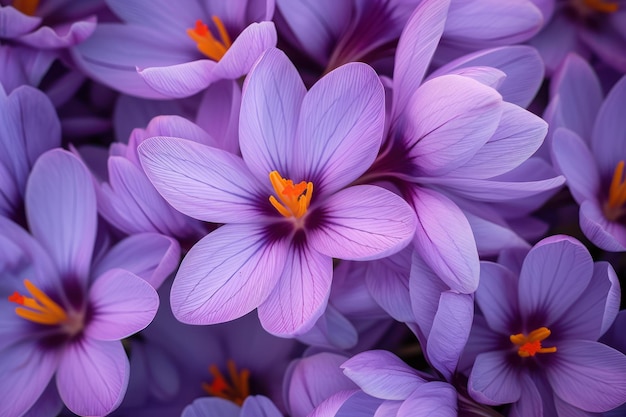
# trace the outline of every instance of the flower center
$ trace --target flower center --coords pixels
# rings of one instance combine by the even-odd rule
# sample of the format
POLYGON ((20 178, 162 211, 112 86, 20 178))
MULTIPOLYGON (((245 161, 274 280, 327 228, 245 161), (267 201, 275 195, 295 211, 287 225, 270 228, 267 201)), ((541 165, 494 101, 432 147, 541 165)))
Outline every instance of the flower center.
POLYGON ((301 218, 307 211, 312 197, 313 187, 313 183, 303 181, 294 185, 293 181, 282 178, 277 171, 272 171, 269 175, 270 181, 278 198, 272 195, 269 197, 269 201, 276 210, 285 217, 290 217, 301 218))
POLYGON ((218 61, 221 59, 232 44, 229 36, 222 21, 216 16, 212 16, 212 20, 216 26, 219 36, 219 40, 214 37, 207 25, 202 22, 202 20, 197 20, 194 28, 187 29, 187 34, 192 40, 196 42, 199 51, 214 61, 218 61))
POLYGON ((250 371, 245 368, 238 372, 234 360, 229 360, 227 364, 230 381, 227 380, 217 367, 216 365, 210 365, 209 371, 213 376, 213 381, 211 384, 203 383, 202 387, 208 394, 229 400, 240 406, 242 405, 246 397, 250 395, 249 384, 250 371))
POLYGON ((26 15, 33 16, 35 15, 37 8, 39 4, 39 0, 13 0, 12 5, 14 8, 26 15))
POLYGON ((622 160, 616 166, 610 186, 608 198, 604 206, 604 213, 606 218, 611 221, 615 221, 625 213, 624 208, 624 203, 626 203, 626 182, 623 177, 624 169, 624 161, 622 160))
POLYGON ((527 335, 521 333, 510 336, 510 341, 519 347, 518 350, 518 355, 521 357, 525 357, 534 356, 538 353, 553 353, 557 351, 557 347, 551 347, 543 348, 541 342, 551 335, 551 331, 546 327, 542 327, 533 331, 527 335))
POLYGON ((570 3, 573 8, 577 11, 579 15, 585 17, 597 12, 609 14, 618 11, 619 7, 618 1, 604 0, 571 0, 570 3))

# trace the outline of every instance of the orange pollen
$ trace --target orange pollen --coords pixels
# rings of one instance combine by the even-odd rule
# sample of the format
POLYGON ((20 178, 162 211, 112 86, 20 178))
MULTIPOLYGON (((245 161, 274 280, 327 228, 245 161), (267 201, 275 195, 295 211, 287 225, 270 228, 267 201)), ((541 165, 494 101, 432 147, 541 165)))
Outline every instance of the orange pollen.
POLYGON ((527 336, 521 333, 510 336, 510 341, 514 344, 518 346, 518 355, 521 357, 525 357, 534 356, 538 353, 553 353, 557 351, 557 347, 551 347, 543 348, 541 342, 551 335, 551 331, 546 327, 542 327, 533 331, 529 334, 527 336))
POLYGON ((285 217, 292 217, 301 218, 307 211, 312 197, 313 189, 313 183, 303 181, 294 185, 293 181, 282 178, 277 171, 272 171, 269 176, 270 181, 274 189, 278 199, 273 195, 269 197, 269 201, 276 210, 285 217))
POLYGON ((222 398, 231 401, 240 406, 241 406, 246 398, 250 395, 249 386, 249 379, 250 373, 248 369, 243 369, 238 373, 234 360, 229 360, 227 364, 230 383, 215 365, 211 365, 208 370, 214 377, 212 384, 203 383, 202 388, 210 395, 222 398))
POLYGON ((14 8, 26 15, 33 16, 35 15, 37 8, 39 4, 39 0, 13 0, 12 5, 14 8))
POLYGON ((190 38, 195 41, 200 52, 215 61, 219 61, 230 47, 232 43, 224 25, 220 19, 216 16, 212 16, 212 20, 216 27, 219 35, 219 40, 214 37, 207 25, 200 20, 196 20, 195 28, 191 28, 187 29, 187 33, 190 38))
POLYGON ((21 306, 15 309, 15 313, 19 316, 27 320, 37 323, 47 325, 56 325, 64 323, 68 321, 68 317, 65 311, 54 301, 27 279, 23 283, 32 297, 27 297, 15 291, 12 295, 8 297, 8 300, 21 306))
POLYGON ((622 160, 617 165, 615 169, 609 190, 609 195, 604 207, 604 212, 607 219, 613 221, 620 217, 624 212, 623 207, 626 202, 626 181, 624 181, 624 161, 622 160))
POLYGON ((603 0, 583 0, 584 4, 589 8, 595 11, 606 13, 613 13, 619 10, 619 6, 618 2, 614 1, 610 1, 606 2, 603 0))

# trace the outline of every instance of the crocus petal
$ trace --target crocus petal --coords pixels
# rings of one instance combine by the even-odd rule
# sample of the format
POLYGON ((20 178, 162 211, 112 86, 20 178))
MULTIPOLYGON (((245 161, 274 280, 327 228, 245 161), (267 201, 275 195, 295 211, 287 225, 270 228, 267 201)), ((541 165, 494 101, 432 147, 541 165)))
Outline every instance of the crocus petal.
POLYGON ((607 220, 602 209, 597 201, 587 200, 580 205, 579 221, 581 229, 586 237, 597 246, 607 251, 616 252, 626 251, 626 228, 621 224, 607 220))
POLYGON ((500 121, 503 109, 501 96, 495 90, 469 78, 456 75, 445 75, 425 82, 412 96, 406 112, 407 127, 404 133, 406 145, 410 150, 409 154, 419 173, 426 176, 440 176, 468 162, 485 144, 494 133, 500 121))
POLYGON ((360 185, 347 188, 327 198, 319 209, 323 212, 323 219, 321 225, 310 232, 308 241, 312 248, 328 256, 348 260, 366 260, 382 258, 398 251, 406 246, 413 236, 415 228, 415 215, 406 202, 395 194, 380 187, 368 185, 360 185))
POLYGON ((515 402, 520 398, 522 390, 521 385, 520 371, 511 365, 508 357, 511 353, 508 351, 488 351, 478 355, 471 372, 468 383, 468 389, 471 396, 476 400, 484 404, 491 405, 497 405, 515 402))
POLYGON ((171 290, 171 304, 174 315, 181 322, 191 324, 211 324, 225 322, 241 317, 260 305, 275 287, 284 268, 287 257, 287 243, 283 240, 269 240, 265 228, 248 224, 226 224, 199 241, 188 253, 180 266, 171 290))
MULTIPOLYGON (((315 408, 307 417, 335 417, 340 416, 339 412, 343 411, 343 407, 352 399, 365 395, 361 390, 342 390, 331 395, 315 408)), ((294 417, 298 417, 298 415, 294 415, 294 417)))
POLYGON ((39 17, 26 15, 10 5, 0 7, 0 20, 3 24, 0 28, 0 38, 7 39, 12 39, 29 32, 33 30, 40 25, 42 19, 39 17))
POLYGON ((364 63, 349 63, 330 72, 316 83, 303 99, 296 137, 294 161, 290 168, 296 178, 312 181, 319 193, 331 193, 348 185, 366 171, 374 161, 379 150, 383 135, 385 111, 384 102, 384 89, 375 71, 364 63))
POLYGON ((435 381, 424 384, 416 389, 402 404, 397 413, 397 417, 427 416, 448 417, 458 417, 457 405, 458 399, 457 391, 449 384, 443 382, 435 381))
MULTIPOLYGON (((235 154, 239 154, 239 138, 238 134, 241 102, 241 89, 237 82, 232 80, 221 80, 208 87, 197 110, 196 123, 216 141, 216 145, 211 145, 235 154)), ((168 136, 187 137, 178 135, 165 135, 168 136)))
POLYGON ((89 273, 97 225, 97 215, 96 200, 91 175, 81 161, 72 154, 63 150, 51 150, 40 157, 34 166, 27 185, 25 200, 28 222, 32 233, 53 258, 61 275, 86 281, 89 273))
POLYGON ((158 136, 176 137, 183 138, 214 147, 218 147, 218 140, 201 127, 182 116, 174 115, 158 115, 150 120, 145 130, 145 137, 158 136))
POLYGON ((581 243, 574 239, 566 236, 554 236, 542 240, 531 249, 525 259, 520 273, 518 299, 521 316, 524 318, 535 317, 539 314, 544 320, 542 325, 548 327, 557 322, 562 315, 567 312, 589 284, 593 273, 593 261, 587 249, 581 243))
POLYGON ((108 342, 94 340, 87 337, 66 346, 63 352, 56 376, 57 387, 65 405, 74 413, 86 416, 100 416, 108 414, 118 407, 124 397, 129 377, 129 363, 121 342, 117 341, 108 342))
POLYGON ((559 342, 557 353, 552 359, 550 366, 545 369, 547 377, 556 395, 566 402, 586 411, 595 412, 603 412, 608 411, 626 402, 626 356, 619 352, 607 346, 597 342, 578 340, 568 340, 559 342))
POLYGON ((420 2, 406 24, 400 37, 396 51, 396 61, 394 66, 393 85, 393 95, 392 114, 396 115, 405 108, 411 96, 417 89, 422 81, 442 34, 450 1, 429 1, 420 2))
POLYGON ((242 155, 251 171, 261 178, 267 178, 270 172, 276 170, 284 176, 289 174, 289 161, 293 156, 293 148, 296 126, 302 101, 306 93, 306 89, 295 67, 281 50, 273 48, 266 52, 246 78, 242 94, 239 134, 242 155))
POLYGON ((99 340, 110 341, 123 339, 143 329, 151 322, 155 315, 159 304, 159 299, 156 292, 150 284, 130 272, 120 269, 112 269, 96 279, 89 292, 89 301, 92 313, 91 319, 85 329, 85 336, 99 340))
POLYGON ((510 413, 510 417, 543 417, 544 413, 541 396, 536 385, 528 374, 523 374, 521 377, 521 395, 519 400, 512 405, 510 413))
POLYGON ((262 396, 248 396, 242 405, 240 417, 282 417, 281 413, 269 398, 262 396))
POLYGON ((92 35, 96 28, 97 24, 96 16, 92 16, 85 19, 57 26, 41 26, 36 30, 19 37, 20 42, 34 48, 45 49, 50 49, 67 48, 79 44, 92 35))
POLYGON ((580 32, 579 25, 575 24, 565 13, 557 13, 552 18, 550 24, 546 25, 542 31, 527 42, 537 49, 541 55, 546 67, 546 75, 550 76, 554 73, 570 51, 577 51, 580 49, 578 36, 580 32))
POLYGON ((366 393, 378 398, 392 400, 404 400, 416 389, 426 382, 409 366, 391 352, 380 350, 373 350, 360 353, 347 360, 341 366, 345 375, 353 381, 366 393))
POLYGON ((167 97, 174 98, 188 97, 208 87, 216 78, 214 71, 217 64, 213 61, 206 59, 197 60, 169 66, 141 68, 138 66, 137 71, 139 75, 146 83, 150 87, 160 94, 167 97))
POLYGON ((305 245, 301 247, 292 245, 283 263, 284 267, 281 275, 274 289, 258 309, 259 318, 264 329, 275 335, 286 336, 303 333, 310 329, 322 314, 326 306, 328 299, 332 277, 332 258, 316 252, 305 245))
POLYGON ((19 343, 3 349, 0 353, 2 357, 0 364, 0 388, 5 398, 12 400, 0 401, 0 415, 11 416, 21 416, 33 405, 44 391, 56 370, 59 359, 58 351, 44 348, 37 343, 30 342, 19 343))
POLYGON ((242 223, 257 219, 259 215, 256 192, 261 188, 241 158, 227 152, 182 139, 157 137, 146 140, 138 148, 142 165, 147 175, 162 196, 176 209, 190 216, 201 220, 218 223, 242 223))
POLYGON ((62 401, 57 391, 55 382, 50 381, 44 392, 39 397, 34 405, 30 408, 28 412, 22 415, 21 417, 55 416, 60 414, 64 406, 62 401))
MULTIPOLYGON (((626 53, 626 42, 623 33, 623 18, 620 22, 616 19, 614 23, 615 28, 611 28, 609 24, 599 30, 586 30, 580 31, 580 36, 586 46, 590 48, 602 61, 621 73, 626 72, 626 58, 623 57, 626 53), (620 28, 622 32, 619 34, 620 28)), ((623 12, 618 14, 623 16, 623 12)))
POLYGON ((501 120, 494 134, 478 152, 468 162, 447 175, 463 178, 487 178, 499 175, 516 168, 533 155, 543 142, 548 126, 542 119, 528 111, 509 103, 502 103, 503 111, 501 120))
POLYGON ((552 140, 552 159, 558 168, 566 178, 568 186, 573 196, 579 204, 586 200, 595 200, 600 193, 600 178, 598 168, 591 152, 582 139, 574 132, 564 128, 558 128, 554 133, 552 140))
POLYGON ((414 242, 416 249, 426 263, 451 289, 465 293, 473 293, 478 286, 479 274, 479 261, 475 241, 469 224, 462 212, 450 199, 435 191, 424 188, 415 187, 411 192, 411 202, 416 212, 418 220, 414 242))
POLYGON ((273 22, 269 21, 252 23, 244 29, 234 41, 232 45, 215 67, 214 76, 220 79, 231 79, 235 80, 247 74, 255 63, 263 53, 268 49, 276 46, 277 38, 276 30, 273 22))
POLYGON ((526 108, 535 96, 541 85, 544 75, 544 66, 541 57, 534 48, 524 45, 513 45, 484 50, 463 56, 446 64, 429 75, 429 79, 445 74, 455 69, 476 66, 486 66, 496 68, 505 73, 506 77, 497 89, 502 96, 504 101, 526 108))
POLYGON ((182 412, 181 417, 213 417, 217 416, 224 417, 240 417, 241 408, 234 403, 232 401, 217 397, 202 397, 196 399, 190 404, 186 406, 182 412))
POLYGON ((492 262, 481 262, 480 268, 480 283, 476 295, 476 301, 489 325, 489 327, 495 331, 503 334, 507 334, 514 323, 519 314, 519 310, 517 296, 517 277, 509 270, 505 267, 492 262))
POLYGON ((332 349, 346 350, 355 346, 359 340, 359 334, 352 323, 334 307, 330 304, 328 304, 322 316, 316 321, 314 326, 304 334, 298 335, 297 339, 307 345, 332 349))
POLYGON ((599 111, 593 129, 591 140, 591 148, 596 158, 600 172, 601 178, 612 178, 614 170, 619 161, 623 159, 623 144, 626 143, 626 118, 623 117, 623 110, 626 106, 626 78, 621 78, 608 94, 599 111))
MULTIPOLYGON (((568 403, 561 399, 557 396, 553 396, 553 400, 555 408, 555 412, 560 416, 577 417, 596 417, 605 416, 609 417, 613 415, 610 414, 591 413, 583 410, 568 403)), ((619 408, 612 411, 619 413, 619 408)), ((620 416, 617 413, 616 416, 620 416)))

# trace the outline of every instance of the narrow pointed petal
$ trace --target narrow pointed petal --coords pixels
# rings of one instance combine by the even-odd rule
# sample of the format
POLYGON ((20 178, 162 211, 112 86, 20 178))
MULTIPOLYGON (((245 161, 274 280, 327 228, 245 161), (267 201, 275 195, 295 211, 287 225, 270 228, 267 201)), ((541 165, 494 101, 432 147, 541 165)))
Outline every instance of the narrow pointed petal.
POLYGON ((142 165, 148 177, 163 197, 176 209, 190 216, 201 220, 218 223, 243 223, 259 217, 256 192, 261 188, 241 158, 227 152, 182 139, 157 137, 146 140, 138 148, 142 165))
POLYGON ((123 339, 143 329, 153 320, 159 305, 159 298, 152 286, 142 279, 127 271, 120 269, 114 269, 97 278, 89 291, 89 300, 92 316, 85 330, 85 335, 98 340, 111 341, 123 339))
POLYGON ((287 243, 283 240, 270 240, 264 227, 247 224, 226 224, 199 241, 186 255, 177 273, 171 292, 171 304, 174 315, 181 322, 191 324, 211 324, 225 322, 243 316, 264 302, 276 285, 287 261, 287 243))
POLYGON ((328 301, 332 276, 332 259, 328 256, 318 253, 306 246, 300 247, 292 245, 285 261, 282 273, 274 289, 258 309, 259 318, 264 329, 272 334, 285 337, 306 332, 314 325, 316 320, 322 315, 328 301))
POLYGON ((360 353, 352 357, 341 365, 345 375, 357 384, 365 393, 378 398, 390 400, 404 400, 416 389, 427 382, 419 376, 417 372, 392 353, 384 350, 373 350, 360 353))
POLYGON ((36 343, 32 341, 13 345, 1 350, 2 359, 0 363, 0 388, 5 399, 12 399, 8 401, 0 401, 0 415, 7 416, 20 416, 30 409, 44 391, 52 378, 56 370, 59 359, 58 351, 44 349, 36 343))
POLYGON ((525 258, 519 278, 519 304, 521 316, 525 318, 534 317, 538 314, 544 319, 543 325, 549 328, 554 323, 558 323, 559 318, 569 310, 588 285, 593 273, 593 261, 587 249, 575 239, 562 235, 547 238, 535 245, 525 258))
POLYGON ((427 416, 448 417, 458 417, 458 412, 457 407, 458 397, 457 392, 452 385, 439 381, 435 381, 424 384, 416 389, 402 404, 397 413, 397 417, 427 416))
POLYGON ((244 159, 252 172, 259 177, 266 179, 270 172, 276 170, 282 175, 288 175, 290 162, 293 157, 294 138, 301 104, 306 93, 306 89, 295 67, 281 50, 273 48, 266 52, 247 77, 242 94, 239 131, 241 152, 244 159))
POLYGON ((521 384, 520 371, 510 364, 508 358, 511 352, 505 351, 488 351, 478 355, 475 362, 468 381, 468 389, 471 396, 476 400, 484 404, 491 405, 497 405, 516 402, 520 398, 522 390, 521 384))
POLYGON ((364 63, 349 63, 327 74, 314 85, 304 98, 297 130, 295 148, 295 160, 291 169, 296 178, 312 181, 320 193, 331 193, 346 186, 367 170, 374 161, 381 145, 384 126, 385 109, 384 102, 384 89, 375 71, 364 63))
POLYGON ((213 74, 217 64, 213 61, 206 59, 197 60, 169 66, 157 66, 145 68, 137 67, 137 72, 147 85, 163 96, 171 98, 181 98, 190 96, 199 92, 207 87, 218 78, 213 74))
POLYGON ((347 188, 329 197, 320 209, 324 213, 321 225, 310 232, 308 241, 312 248, 330 257, 349 260, 366 260, 382 258, 398 251, 405 247, 413 237, 415 228, 415 216, 409 205, 402 199, 396 195, 380 187, 367 185, 361 185, 347 188))
POLYGON ((32 233, 47 250, 56 263, 61 276, 71 277, 81 280, 87 280, 90 268, 97 224, 96 198, 91 175, 81 161, 72 154, 63 150, 51 150, 40 157, 34 166, 28 181, 25 200, 28 222, 32 233))
POLYGON ((422 335, 418 335, 422 344, 427 345, 427 339, 431 331, 440 302, 441 294, 449 290, 449 288, 434 272, 424 261, 416 250, 412 256, 412 260, 409 283, 409 294, 414 318, 413 319, 418 325, 422 335))
POLYGON ((608 411, 626 402, 626 355, 598 342, 578 340, 567 340, 560 343, 558 347, 559 354, 555 356, 546 371, 546 375, 556 395, 569 404, 590 412, 603 412, 608 411))
POLYGON ((477 250, 473 235, 469 224, 462 212, 450 199, 435 191, 416 187, 411 192, 411 202, 416 212, 418 220, 414 242, 416 249, 424 260, 433 270, 451 289, 464 293, 473 293, 478 286, 479 274, 479 263, 477 250))
POLYGON ((600 181, 599 170, 591 152, 588 147, 580 137, 574 132, 564 128, 558 128, 554 133, 552 140, 552 159, 557 167, 563 174, 567 180, 567 184, 573 196, 579 204, 586 200, 595 200, 600 194, 600 181))
POLYGON ((489 325, 491 329, 502 334, 506 334, 511 328, 519 314, 519 310, 517 296, 517 277, 509 270, 505 267, 495 263, 489 262, 481 262, 480 283, 476 295, 476 301, 489 325))
POLYGON ((442 34, 450 1, 436 1, 430 0, 421 2, 416 8, 406 24, 400 37, 396 51, 396 59, 393 77, 393 95, 392 114, 396 115, 404 109, 408 103, 410 97, 415 92, 422 82, 425 74, 442 34))
POLYGON ((407 127, 404 133, 406 145, 410 150, 409 155, 421 174, 427 176, 438 176, 443 175, 468 162, 485 144, 494 133, 500 121, 503 109, 501 96, 495 90, 469 78, 456 75, 445 75, 425 82, 412 96, 405 114, 407 119, 407 127))
POLYGON ((86 337, 65 347, 56 375, 57 387, 65 405, 74 413, 85 416, 102 416, 108 414, 118 407, 124 396, 128 384, 129 374, 129 363, 121 342, 117 341, 110 342, 98 341, 86 337))

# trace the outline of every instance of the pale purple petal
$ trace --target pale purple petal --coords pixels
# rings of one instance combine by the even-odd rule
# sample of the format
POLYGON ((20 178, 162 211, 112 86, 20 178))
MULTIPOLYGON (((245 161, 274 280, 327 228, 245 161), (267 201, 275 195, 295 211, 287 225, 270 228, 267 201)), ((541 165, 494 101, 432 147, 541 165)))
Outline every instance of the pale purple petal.
POLYGON ((296 178, 313 182, 318 191, 325 194, 333 192, 346 186, 367 170, 374 161, 381 145, 384 126, 385 109, 384 100, 384 89, 375 71, 364 63, 349 63, 328 73, 313 86, 303 100, 296 136, 294 161, 290 167, 296 178))
POLYGON ((614 252, 619 252, 626 251, 626 227, 619 223, 607 220, 602 209, 597 201, 588 200, 581 203, 579 219, 581 229, 586 237, 597 246, 607 251, 614 252))
POLYGON ((416 212, 418 220, 414 243, 417 250, 429 267, 452 289, 464 293, 473 293, 478 286, 479 274, 479 261, 475 241, 469 224, 462 212, 450 199, 435 191, 417 187, 412 190, 411 202, 416 212))
POLYGON ((238 134, 241 102, 241 89, 235 80, 221 80, 208 87, 197 110, 196 123, 214 139, 218 143, 214 146, 225 150, 235 154, 239 154, 239 138, 238 134))
POLYGON ((0 389, 5 400, 0 402, 0 415, 7 416, 20 416, 28 410, 37 400, 44 391, 52 378, 56 370, 59 359, 59 351, 52 349, 44 349, 35 341, 28 341, 3 348, 0 352, 2 359, 0 363, 0 389))
MULTIPOLYGON (((341 415, 340 412, 344 410, 344 406, 349 407, 350 400, 364 395, 362 391, 358 390, 343 390, 335 393, 327 398, 316 407, 307 417, 336 417, 341 415)), ((300 417, 296 413, 293 417, 300 417)), ((301 416, 307 415, 305 414, 301 416)))
POLYGON ((421 83, 440 39, 444 26, 450 1, 435 1, 429 0, 420 2, 406 24, 400 37, 396 51, 396 58, 393 77, 393 96, 392 113, 394 117, 405 109, 412 94, 417 90, 421 83))
POLYGON ((405 400, 416 389, 427 382, 417 374, 417 372, 392 353, 384 350, 373 350, 357 354, 345 362, 341 366, 345 375, 353 381, 366 393, 378 398, 392 400, 405 400))
POLYGON ((569 52, 580 50, 578 38, 580 31, 579 27, 567 17, 565 13, 557 13, 551 20, 550 24, 546 25, 542 31, 527 42, 537 49, 541 55, 546 67, 546 75, 551 76, 557 69, 566 57, 569 52))
POLYGON ((62 400, 61 400, 57 391, 56 384, 54 381, 50 381, 48 385, 35 404, 30 408, 28 412, 22 415, 22 417, 58 416, 64 407, 62 400))
POLYGON ((239 131, 241 151, 244 159, 252 172, 258 177, 267 179, 270 172, 277 170, 281 176, 290 175, 289 168, 292 162, 294 141, 301 103, 306 93, 306 89, 295 67, 281 50, 272 48, 266 52, 250 73, 244 85, 242 96, 239 131))
POLYGON ((612 414, 607 414, 593 413, 585 411, 566 402, 554 394, 553 399, 556 413, 560 416, 575 417, 610 417, 612 414))
POLYGON ((172 286, 171 295, 172 312, 179 321, 190 324, 211 324, 225 322, 243 316, 264 302, 276 285, 285 266, 288 250, 286 240, 270 240, 266 228, 245 224, 226 224, 199 241, 188 253, 182 262, 172 286))
POLYGON ((512 405, 510 413, 510 417, 544 417, 544 413, 541 396, 536 385, 528 374, 523 374, 521 377, 521 395, 519 400, 512 405))
POLYGON ((407 127, 404 133, 406 145, 410 150, 409 154, 419 173, 426 176, 441 176, 466 163, 478 152, 495 132, 501 118, 503 109, 501 96, 495 90, 469 78, 456 75, 445 75, 425 82, 412 96, 405 114, 407 121, 407 127))
POLYGON ((402 404, 397 413, 397 417, 431 416, 444 417, 457 417, 458 413, 457 409, 458 397, 457 392, 454 387, 446 383, 437 381, 424 384, 416 389, 402 404))
POLYGON ((112 269, 96 279, 89 292, 89 303, 92 313, 91 317, 85 328, 85 335, 96 340, 112 341, 126 338, 144 328, 153 320, 159 305, 159 298, 152 286, 132 273, 121 269, 112 269))
POLYGON ((74 413, 85 416, 100 416, 108 414, 118 407, 124 396, 128 384, 129 374, 129 363, 121 342, 117 341, 110 342, 98 341, 85 337, 78 341, 71 343, 65 347, 56 375, 57 387, 65 405, 74 413))
POLYGON ((578 340, 569 340, 560 342, 550 364, 546 369, 546 375, 556 395, 566 402, 586 411, 595 412, 601 412, 608 411, 626 402, 626 356, 619 352, 607 346, 597 342, 578 340))
POLYGON ((92 35, 96 28, 97 24, 97 20, 95 16, 91 16, 84 19, 56 26, 41 26, 36 30, 19 37, 19 42, 38 49, 50 49, 67 48, 79 44, 92 35))
POLYGON ((238 223, 249 222, 259 217, 258 203, 259 197, 255 194, 261 187, 241 158, 225 151, 182 139, 157 137, 146 140, 138 148, 142 165, 147 175, 157 189, 166 200, 179 211, 198 219, 218 223, 238 223))
POLYGON ((500 86, 506 77, 506 74, 500 70, 492 67, 480 66, 474 66, 472 67, 457 68, 449 70, 445 75, 459 75, 464 77, 473 79, 484 85, 497 90, 500 86))
POLYGON ((158 115, 150 120, 145 130, 144 137, 158 136, 177 137, 186 139, 209 146, 218 147, 217 138, 212 136, 200 126, 181 116, 175 115, 158 115))
POLYGON ((192 61, 168 66, 156 66, 144 68, 137 66, 137 72, 147 85, 163 96, 171 98, 178 98, 187 97, 199 92, 206 88, 214 81, 218 79, 214 72, 216 68, 217 64, 213 61, 206 59, 192 61))
POLYGON ((492 262, 481 262, 480 283, 476 295, 476 300, 490 328, 497 332, 505 335, 513 328, 519 326, 517 319, 519 312, 517 292, 518 283, 517 278, 512 272, 505 267, 492 262))
POLYGON ((2 26, 0 26, 0 38, 7 39, 12 39, 24 34, 28 33, 38 27, 42 20, 40 17, 26 15, 12 6, 0 6, 0 21, 2 22, 2 26))
MULTIPOLYGON (((604 63, 609 65, 622 74, 626 69, 626 43, 623 32, 623 20, 614 22, 617 30, 622 30, 621 34, 611 28, 610 25, 605 23, 599 30, 583 30, 579 32, 581 39, 587 47, 593 51, 604 63)), ((618 14, 623 15, 623 11, 618 14)))
POLYGON ((598 168, 591 152, 588 147, 580 137, 574 132, 564 128, 558 128, 554 133, 552 140, 552 159, 556 166, 563 174, 566 177, 568 186, 573 196, 579 204, 586 200, 596 200, 600 194, 600 178, 598 168))
POLYGON ((352 323, 331 304, 328 304, 322 316, 318 319, 310 330, 303 334, 297 336, 298 340, 311 346, 321 347, 329 349, 335 349, 346 350, 355 346, 359 340, 359 333, 352 323))
POLYGON ((423 260, 417 251, 413 252, 409 283, 409 296, 411 301, 413 314, 413 320, 417 323, 422 334, 418 335, 421 344, 427 345, 427 339, 431 331, 440 302, 441 294, 449 290, 449 288, 433 271, 423 260))
POLYGON ((241 408, 232 401, 217 397, 201 397, 196 399, 190 404, 183 409, 181 417, 240 417, 241 408))
POLYGON ((530 317, 541 317, 543 326, 549 327, 563 316, 582 293, 590 282, 593 272, 593 261, 587 249, 578 241, 567 236, 561 235, 544 239, 533 247, 525 258, 520 274, 518 299, 521 316, 526 319, 530 317))
POLYGON ((366 260, 382 258, 398 251, 405 247, 413 237, 415 226, 415 215, 406 202, 395 194, 380 187, 368 185, 350 187, 335 194, 326 199, 318 209, 323 212, 320 226, 307 233, 308 241, 312 248, 330 257, 349 260, 366 260))
POLYGON ((272 334, 284 337, 303 333, 309 330, 323 313, 328 301, 332 276, 332 258, 319 253, 305 245, 300 246, 293 242, 283 263, 284 267, 281 275, 274 289, 258 308, 259 318, 264 329, 272 334))
POLYGON ((61 275, 82 281, 88 279, 97 225, 97 213, 95 192, 93 187, 91 175, 81 161, 72 154, 63 150, 51 150, 40 157, 34 166, 27 185, 25 200, 28 222, 32 233, 53 258, 61 275))
POLYGON ((240 417, 282 417, 281 413, 269 398, 260 395, 258 396, 248 396, 242 405, 240 417))
POLYGON ((520 398, 522 390, 522 372, 512 365, 508 357, 512 353, 509 351, 487 351, 478 355, 475 362, 468 381, 468 389, 471 396, 476 400, 484 404, 491 405, 497 405, 515 402, 520 398))
POLYGON ((163 282, 178 266, 180 259, 180 246, 176 240, 166 236, 154 233, 142 233, 127 237, 112 247, 94 267, 92 275, 98 276, 113 268, 119 268, 129 271, 143 279, 157 290, 163 282))

